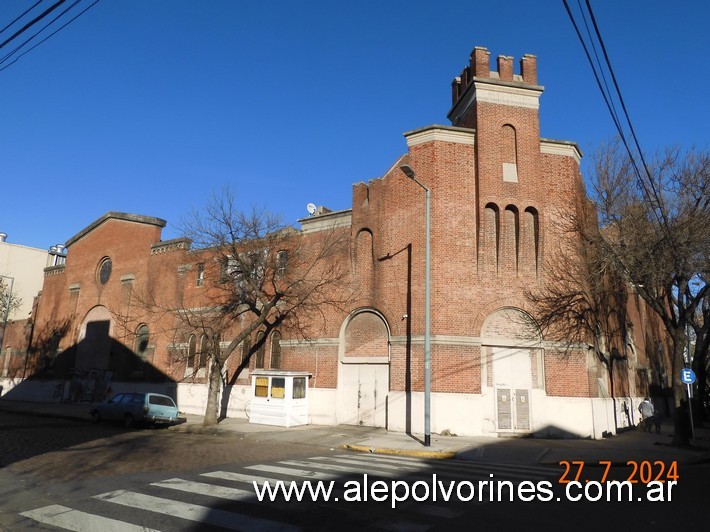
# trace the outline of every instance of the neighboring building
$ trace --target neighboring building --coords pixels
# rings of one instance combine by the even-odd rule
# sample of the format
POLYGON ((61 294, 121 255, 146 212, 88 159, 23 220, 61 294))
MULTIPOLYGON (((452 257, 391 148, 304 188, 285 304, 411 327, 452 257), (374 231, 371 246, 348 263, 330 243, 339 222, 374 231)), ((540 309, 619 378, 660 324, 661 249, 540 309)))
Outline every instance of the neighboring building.
MULTIPOLYGON (((586 200, 579 167, 581 154, 575 143, 540 138, 538 109, 543 87, 538 84, 535 56, 523 56, 520 74, 514 74, 512 57, 499 56, 497 70, 491 70, 488 50, 475 47, 469 64, 453 84, 452 126, 433 125, 405 133, 408 150, 380 179, 354 185, 352 209, 333 212, 322 208, 300 223, 303 242, 333 228, 348 235, 349 248, 340 259, 359 295, 342 314, 330 313, 315 338, 306 341, 279 329, 263 339, 258 331, 232 353, 224 378, 231 383, 222 402, 228 416, 245 416, 253 395, 249 371, 268 367, 309 372, 309 418, 312 423, 380 426, 397 431, 423 433, 425 230, 425 192, 399 169, 406 163, 431 191, 431 430, 465 435, 530 433, 598 437, 636 422, 636 401, 661 379, 662 368, 652 365, 662 336, 639 302, 629 302, 630 334, 612 358, 603 338, 571 346, 543 337, 524 291, 545 281, 547 262, 565 239, 553 222, 586 200)), ((182 411, 203 413, 206 401, 206 370, 199 354, 210 339, 199 334, 168 334, 170 316, 138 304, 138 294, 152 292, 195 299, 221 270, 185 240, 160 241, 163 219, 109 212, 67 241, 67 263, 46 269, 44 287, 36 311, 36 378, 15 390, 15 398, 93 400, 112 390, 153 387, 176 395, 182 411)), ((221 337, 222 349, 233 339, 221 337)))
POLYGON ((43 272, 45 267, 63 262, 65 258, 63 246, 54 246, 49 251, 11 243, 7 241, 7 233, 0 233, 0 281, 5 299, 2 303, 0 315, 0 372, 0 378, 16 377, 17 371, 21 366, 28 345, 31 326, 30 318, 35 298, 42 289, 44 278, 43 272), (12 303, 6 307, 8 297, 12 303))

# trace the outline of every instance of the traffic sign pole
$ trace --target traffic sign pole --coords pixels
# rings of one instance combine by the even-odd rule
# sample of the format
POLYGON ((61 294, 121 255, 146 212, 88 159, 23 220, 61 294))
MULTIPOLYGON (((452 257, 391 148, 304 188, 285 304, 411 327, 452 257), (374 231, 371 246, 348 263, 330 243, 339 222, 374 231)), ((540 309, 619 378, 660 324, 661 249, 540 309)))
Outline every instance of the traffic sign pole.
POLYGON ((693 442, 695 439, 695 435, 692 411, 691 390, 691 385, 696 381, 696 376, 692 369, 688 368, 681 369, 681 381, 686 385, 687 397, 687 401, 690 420, 691 433, 693 442))

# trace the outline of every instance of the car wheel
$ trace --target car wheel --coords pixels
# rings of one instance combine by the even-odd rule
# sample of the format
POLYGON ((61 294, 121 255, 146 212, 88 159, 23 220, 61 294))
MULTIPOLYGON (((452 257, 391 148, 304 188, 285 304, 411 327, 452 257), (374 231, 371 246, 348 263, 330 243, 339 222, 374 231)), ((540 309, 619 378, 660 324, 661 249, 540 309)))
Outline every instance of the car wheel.
POLYGON ((97 424, 100 422, 100 416, 99 412, 95 410, 91 414, 91 419, 92 423, 97 424))
POLYGON ((127 428, 133 427, 134 423, 134 419, 132 415, 127 413, 124 417, 124 426, 127 428))

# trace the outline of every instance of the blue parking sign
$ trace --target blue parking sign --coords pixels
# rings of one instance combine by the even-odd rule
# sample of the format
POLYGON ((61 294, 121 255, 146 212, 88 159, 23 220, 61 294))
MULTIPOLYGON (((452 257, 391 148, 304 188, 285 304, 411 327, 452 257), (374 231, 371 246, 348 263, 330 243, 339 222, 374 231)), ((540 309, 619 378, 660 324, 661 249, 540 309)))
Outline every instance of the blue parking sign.
POLYGON ((689 368, 685 368, 681 370, 681 379, 682 383, 689 385, 694 383, 696 379, 696 376, 694 372, 689 368))

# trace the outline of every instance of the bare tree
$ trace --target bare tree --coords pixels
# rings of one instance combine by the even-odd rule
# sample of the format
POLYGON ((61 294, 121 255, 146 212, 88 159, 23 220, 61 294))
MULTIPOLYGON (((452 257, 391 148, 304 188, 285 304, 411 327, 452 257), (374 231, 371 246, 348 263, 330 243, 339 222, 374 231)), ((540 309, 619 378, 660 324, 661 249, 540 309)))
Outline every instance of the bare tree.
POLYGON ((3 320, 22 305, 22 300, 15 292, 11 293, 10 290, 10 286, 5 280, 5 278, 0 277, 0 320, 3 320))
POLYGON ((0 278, 0 323, 2 323, 2 329, 0 332, 0 351, 2 350, 5 338, 6 330, 8 323, 9 316, 20 307, 23 300, 11 291, 12 284, 7 285, 4 276, 0 278))
MULTIPOLYGON (((213 195, 203 210, 193 210, 181 224, 182 233, 191 240, 193 248, 191 254, 208 275, 204 277, 205 285, 199 296, 190 296, 178 289, 175 301, 160 302, 154 293, 150 298, 152 313, 159 307, 168 310, 174 318, 176 332, 183 337, 193 330, 202 340, 196 351, 206 367, 208 383, 208 398, 204 421, 207 426, 218 422, 220 392, 226 363, 235 348, 258 330, 264 332, 264 339, 275 329, 292 336, 309 338, 323 327, 333 309, 342 310, 353 295, 348 279, 347 247, 349 232, 345 229, 330 228, 306 234, 283 225, 279 217, 254 207, 247 211, 239 210, 231 190, 225 189, 213 195)), ((185 357, 185 350, 175 349, 175 355, 185 357)), ((254 353, 259 346, 254 345, 250 353, 254 353)))
POLYGON ((620 370, 618 363, 628 360, 627 348, 629 343, 628 317, 626 311, 628 296, 628 286, 618 275, 597 243, 601 237, 598 226, 596 208, 590 201, 584 199, 565 211, 556 213, 549 221, 552 232, 559 236, 554 247, 548 246, 541 281, 526 290, 526 297, 533 305, 535 314, 533 318, 547 338, 567 346, 567 350, 577 350, 584 345, 593 346, 594 353, 604 366, 609 377, 611 398, 614 402, 615 426, 618 430, 616 402, 616 377, 620 370))
MULTIPOLYGON (((606 286, 609 280, 619 279, 623 286, 632 288, 659 318, 672 342, 672 386, 676 410, 674 444, 687 444, 688 434, 684 427, 685 391, 679 377, 684 365, 684 352, 688 343, 687 329, 696 324, 703 302, 708 296, 708 284, 710 237, 710 198, 708 187, 708 173, 710 158, 707 151, 668 149, 654 158, 647 169, 639 171, 617 140, 604 146, 593 156, 594 172, 590 179, 599 217, 599 227, 580 220, 574 225, 582 240, 588 242, 596 258, 584 261, 586 270, 580 274, 578 280, 589 292, 577 288, 563 293, 564 297, 556 296, 561 307, 570 308, 577 302, 598 320, 598 294, 607 294, 606 286), (572 298, 575 293, 583 293, 585 297, 572 298), (608 271, 609 275, 599 276, 601 270, 608 271)), ((558 315, 569 314, 570 310, 558 310, 558 315)))

